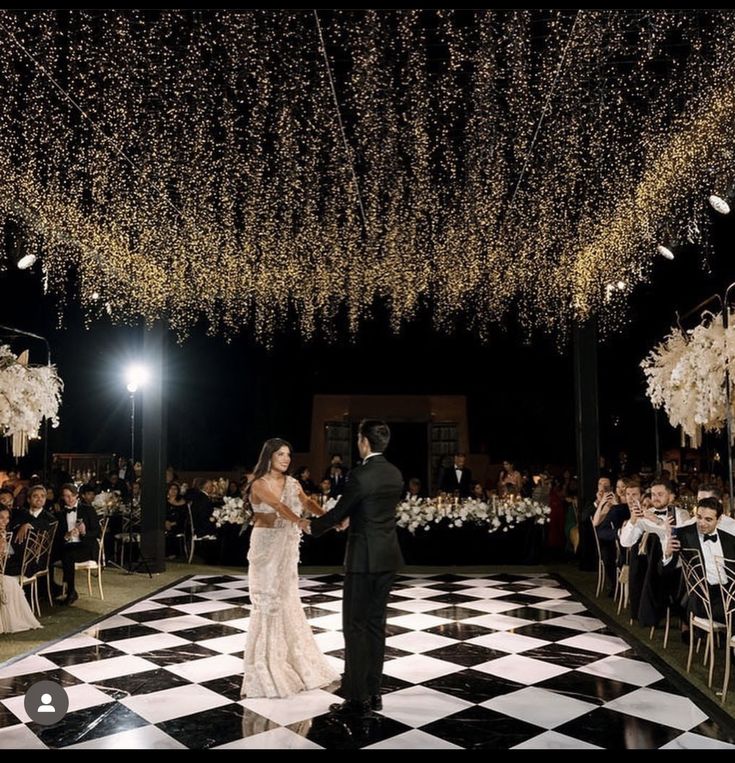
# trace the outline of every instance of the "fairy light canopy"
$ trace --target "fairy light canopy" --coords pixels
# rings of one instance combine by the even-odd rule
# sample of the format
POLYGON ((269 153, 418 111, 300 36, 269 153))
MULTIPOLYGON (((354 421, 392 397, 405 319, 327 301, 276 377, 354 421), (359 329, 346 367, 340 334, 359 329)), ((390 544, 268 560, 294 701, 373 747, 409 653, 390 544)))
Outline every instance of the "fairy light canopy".
POLYGON ((165 321, 182 337, 202 317, 213 331, 231 335, 246 327, 265 342, 293 315, 305 337, 346 324, 353 333, 378 299, 388 304, 394 328, 428 308, 439 330, 459 324, 481 332, 512 317, 525 329, 564 334, 574 322, 596 315, 605 330, 614 330, 636 285, 649 279, 666 231, 686 231, 706 248, 709 224, 707 197, 731 186, 735 175, 735 71, 730 56, 735 39, 735 12, 652 10, 313 11, 69 10, 0 12, 5 45, 0 64, 0 216, 22 222, 30 250, 39 252, 47 287, 64 300, 78 295, 90 319, 165 321))

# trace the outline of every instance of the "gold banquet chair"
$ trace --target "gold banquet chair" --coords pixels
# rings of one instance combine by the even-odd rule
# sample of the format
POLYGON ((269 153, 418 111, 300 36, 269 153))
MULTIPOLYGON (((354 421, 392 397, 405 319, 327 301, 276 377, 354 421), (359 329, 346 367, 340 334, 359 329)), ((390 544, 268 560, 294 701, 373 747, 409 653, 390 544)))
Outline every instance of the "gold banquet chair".
POLYGON ((596 598, 599 598, 600 594, 603 590, 606 577, 604 563, 602 558, 600 542, 592 518, 589 519, 592 526, 592 532, 594 536, 597 556, 597 577, 596 598))
POLYGON ((697 616, 690 610, 689 616, 690 638, 689 651, 686 672, 690 671, 693 656, 695 628, 707 634, 703 663, 705 667, 709 658, 708 687, 712 686, 714 667, 714 635, 718 632, 726 632, 726 625, 713 620, 709 588, 707 582, 705 567, 699 549, 681 549, 692 556, 687 559, 684 553, 680 554, 681 565, 689 600, 700 602, 705 612, 705 617, 697 616))
POLYGON ((721 702, 726 702, 732 661, 732 651, 735 647, 735 636, 733 636, 733 617, 735 617, 735 559, 722 558, 723 567, 721 571, 725 575, 720 587, 725 617, 726 634, 725 649, 725 664, 721 702))
POLYGON ((191 503, 187 501, 188 523, 188 532, 187 534, 189 539, 188 552, 188 558, 187 563, 191 564, 193 559, 195 546, 196 542, 208 542, 217 540, 217 536, 213 534, 198 536, 195 531, 191 507, 191 503))
MULTIPOLYGON (((104 600, 104 595, 102 583, 102 572, 104 565, 104 540, 109 522, 109 517, 105 517, 100 524, 100 536, 97 538, 98 548, 97 558, 75 563, 75 571, 87 571, 87 577, 88 595, 92 597, 92 573, 96 571, 97 582, 101 600, 104 600)), ((56 561, 55 567, 62 568, 62 561, 56 561)))

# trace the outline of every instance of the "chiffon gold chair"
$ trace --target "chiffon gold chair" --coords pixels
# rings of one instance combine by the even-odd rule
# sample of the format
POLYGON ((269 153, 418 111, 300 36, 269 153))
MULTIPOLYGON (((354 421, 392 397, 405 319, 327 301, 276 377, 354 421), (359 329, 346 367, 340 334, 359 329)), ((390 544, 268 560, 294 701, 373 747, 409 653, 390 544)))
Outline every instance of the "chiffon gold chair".
POLYGON ((714 644, 715 634, 719 632, 726 633, 727 629, 725 623, 716 622, 713 618, 710 590, 702 557, 698 549, 682 549, 680 556, 681 565, 689 601, 689 616, 690 638, 689 651, 687 665, 687 673, 691 668, 695 640, 694 635, 697 630, 704 632, 706 636, 704 659, 704 667, 709 662, 708 687, 712 686, 715 659, 714 644), (704 616, 695 615, 694 609, 704 612, 704 616))

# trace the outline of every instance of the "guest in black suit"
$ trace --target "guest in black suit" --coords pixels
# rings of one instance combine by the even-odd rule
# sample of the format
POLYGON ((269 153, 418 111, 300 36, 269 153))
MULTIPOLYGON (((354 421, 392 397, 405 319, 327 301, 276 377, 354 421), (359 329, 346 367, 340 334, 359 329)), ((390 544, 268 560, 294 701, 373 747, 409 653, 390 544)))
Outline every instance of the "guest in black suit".
POLYGON ((65 510, 57 535, 62 538, 61 557, 63 572, 63 579, 67 587, 66 597, 59 597, 62 602, 71 605, 79 598, 75 588, 75 563, 95 559, 98 553, 97 537, 99 537, 100 527, 96 512, 91 507, 80 502, 76 486, 70 482, 62 486, 61 495, 65 510))
POLYGON ((214 536, 215 530, 214 524, 210 521, 214 508, 210 495, 213 489, 213 485, 211 480, 205 480, 201 487, 192 491, 190 499, 192 519, 194 525, 193 530, 198 537, 210 536, 214 536))
POLYGON ((440 491, 450 494, 458 493, 460 497, 464 498, 469 497, 471 492, 472 478, 471 470, 465 466, 466 454, 462 453, 456 453, 454 457, 453 465, 444 469, 439 480, 439 487, 440 491))
POLYGON ((403 482, 400 471, 382 455, 390 440, 390 429, 382 420, 367 419, 360 422, 357 443, 363 463, 351 471, 341 499, 329 513, 311 520, 301 520, 300 525, 305 532, 318 536, 333 527, 349 525, 345 563, 345 578, 343 608, 343 629, 345 641, 344 703, 332 705, 330 710, 340 716, 363 716, 382 708, 380 693, 384 658, 386 610, 387 601, 396 572, 403 564, 395 526, 396 507, 401 497, 403 482))
MULTIPOLYGON (((10 526, 13 533, 13 542, 14 553, 7 561, 5 573, 12 576, 20 574, 22 565, 26 539, 30 530, 43 531, 51 531, 52 525, 56 521, 55 517, 45 510, 46 496, 46 488, 42 485, 35 485, 30 488, 28 495, 29 508, 14 510, 11 515, 10 526)), ((36 569, 29 569, 26 574, 33 575, 36 569)))
MULTIPOLYGON (((723 623, 725 616, 720 586, 728 580, 721 559, 735 560, 735 536, 719 528, 723 513, 722 503, 715 498, 703 498, 698 501, 695 522, 675 529, 675 533, 670 537, 662 563, 667 573, 672 574, 676 568, 676 563, 680 554, 690 562, 695 561, 698 555, 702 560, 709 590, 713 620, 723 623)), ((688 609, 700 617, 709 617, 700 598, 693 596, 688 600, 688 609)), ((730 577, 734 574, 731 568, 730 577)))

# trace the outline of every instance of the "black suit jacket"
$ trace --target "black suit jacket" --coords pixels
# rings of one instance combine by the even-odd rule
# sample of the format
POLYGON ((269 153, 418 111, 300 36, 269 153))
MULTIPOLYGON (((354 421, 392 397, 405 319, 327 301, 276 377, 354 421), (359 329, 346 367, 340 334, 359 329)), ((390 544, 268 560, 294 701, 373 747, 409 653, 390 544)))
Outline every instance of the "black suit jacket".
POLYGON ((440 491, 448 493, 452 493, 458 490, 461 497, 469 497, 471 492, 472 474, 469 468, 463 467, 461 471, 461 478, 458 482, 454 465, 445 468, 440 477, 439 486, 440 491))
MULTIPOLYGON (((679 541, 681 546, 681 552, 688 557, 692 554, 686 551, 693 548, 702 554, 702 545, 699 539, 699 535, 696 522, 676 529, 676 537, 679 541)), ((718 534, 724 557, 731 560, 735 558, 735 536, 718 528, 716 531, 718 534)), ((675 564, 675 560, 665 566, 670 567, 675 564)), ((674 560, 678 556, 675 553, 674 560)))
POLYGON ((345 560, 345 571, 355 573, 374 573, 396 571, 404 564, 396 532, 396 509, 402 494, 403 481, 400 471, 380 454, 368 459, 366 463, 351 470, 342 495, 335 507, 324 515, 311 520, 311 531, 314 536, 319 536, 346 518, 350 519, 345 560))

